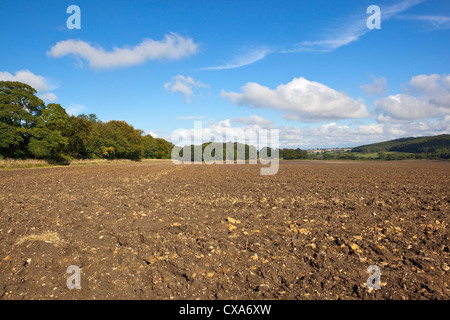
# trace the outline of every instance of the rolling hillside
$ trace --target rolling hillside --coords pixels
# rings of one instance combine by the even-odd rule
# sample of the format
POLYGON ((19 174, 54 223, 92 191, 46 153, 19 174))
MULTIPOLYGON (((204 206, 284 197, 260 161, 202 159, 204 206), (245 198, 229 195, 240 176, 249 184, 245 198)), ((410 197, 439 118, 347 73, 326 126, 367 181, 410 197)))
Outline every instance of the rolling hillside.
POLYGON ((388 152, 422 153, 437 153, 441 152, 448 153, 450 150, 450 134, 443 134, 443 135, 424 137, 413 137, 397 139, 373 144, 365 145, 353 148, 350 152, 361 153, 388 152))

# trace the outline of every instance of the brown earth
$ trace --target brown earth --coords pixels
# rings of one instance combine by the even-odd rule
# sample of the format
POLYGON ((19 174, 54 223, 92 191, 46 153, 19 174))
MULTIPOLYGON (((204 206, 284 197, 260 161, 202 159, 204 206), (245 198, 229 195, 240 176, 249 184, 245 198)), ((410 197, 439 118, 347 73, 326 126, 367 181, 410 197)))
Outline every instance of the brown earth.
POLYGON ((175 165, 170 162, 162 162, 0 171, 0 299, 450 299, 449 211, 450 207, 450 163, 426 161, 379 162, 323 162, 294 161, 281 163, 278 175, 260 176, 260 165, 175 165), (81 268, 81 290, 68 290, 66 270, 71 264, 81 268), (366 271, 370 265, 377 265, 381 271, 381 289, 368 289, 366 282, 369 275, 366 271))

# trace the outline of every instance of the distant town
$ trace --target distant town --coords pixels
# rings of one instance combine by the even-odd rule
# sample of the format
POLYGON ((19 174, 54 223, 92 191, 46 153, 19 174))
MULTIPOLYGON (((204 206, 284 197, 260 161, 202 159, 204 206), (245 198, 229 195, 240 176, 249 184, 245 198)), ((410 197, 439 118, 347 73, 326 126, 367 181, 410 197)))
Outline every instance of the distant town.
POLYGON ((309 153, 315 153, 313 154, 328 152, 349 152, 353 149, 349 147, 344 147, 346 148, 323 148, 313 149, 305 150, 309 153))

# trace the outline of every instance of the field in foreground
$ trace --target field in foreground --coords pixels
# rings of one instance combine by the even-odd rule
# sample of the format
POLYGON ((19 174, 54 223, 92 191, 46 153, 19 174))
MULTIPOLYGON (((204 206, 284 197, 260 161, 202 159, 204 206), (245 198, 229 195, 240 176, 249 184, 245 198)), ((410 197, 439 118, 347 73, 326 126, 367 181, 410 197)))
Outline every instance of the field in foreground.
POLYGON ((133 163, 74 167, 0 171, 0 299, 389 299, 450 299, 449 211, 450 207, 450 163, 425 161, 379 162, 325 162, 291 161, 281 163, 278 175, 260 176, 260 165, 174 165, 170 162, 133 163), (81 290, 69 290, 66 285, 67 269, 71 264, 81 268, 81 290), (381 290, 368 290, 366 268, 375 264, 381 269, 381 290))

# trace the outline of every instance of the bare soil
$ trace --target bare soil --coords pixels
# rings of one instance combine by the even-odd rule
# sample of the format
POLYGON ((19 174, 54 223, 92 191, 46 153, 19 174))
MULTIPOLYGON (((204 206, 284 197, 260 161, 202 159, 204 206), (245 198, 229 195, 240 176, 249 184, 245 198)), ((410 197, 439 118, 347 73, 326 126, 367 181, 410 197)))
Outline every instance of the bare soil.
POLYGON ((260 165, 173 165, 171 161, 88 166, 0 171, 0 299, 327 299, 450 299, 449 211, 450 207, 450 163, 427 161, 374 162, 319 162, 297 161, 281 162, 278 174, 273 176, 260 176, 260 165), (69 290, 66 285, 67 269, 71 264, 81 268, 81 289, 69 290), (369 274, 365 272, 370 265, 377 265, 381 272, 381 289, 369 289, 366 284, 369 274))

